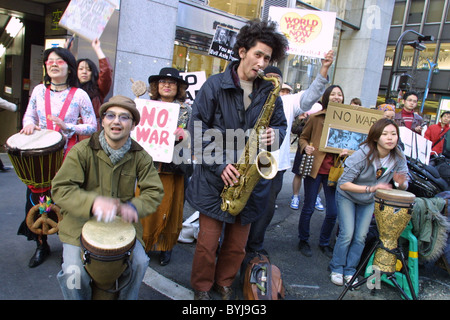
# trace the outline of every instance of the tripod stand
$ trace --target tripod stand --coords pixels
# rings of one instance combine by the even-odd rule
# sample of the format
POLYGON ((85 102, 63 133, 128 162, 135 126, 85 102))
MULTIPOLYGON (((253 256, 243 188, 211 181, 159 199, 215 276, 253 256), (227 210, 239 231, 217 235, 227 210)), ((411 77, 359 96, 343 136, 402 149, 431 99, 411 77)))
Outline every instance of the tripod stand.
MULTIPOLYGON (((400 248, 397 248, 390 250, 384 247, 381 240, 377 239, 370 251, 365 258, 363 262, 359 267, 356 272, 351 279, 345 286, 344 290, 338 298, 338 300, 342 300, 348 290, 352 290, 359 287, 365 283, 373 277, 372 275, 364 278, 363 280, 359 281, 355 284, 354 283, 357 278, 360 274, 364 267, 367 263, 374 252, 377 248, 381 248, 395 255, 400 257, 402 263, 405 268, 405 274, 410 291, 412 295, 412 300, 417 300, 409 272, 407 265, 406 267, 405 259, 403 253, 400 248)), ((410 300, 410 298, 403 289, 398 283, 397 281, 395 272, 391 273, 384 273, 387 277, 399 291, 406 300, 410 300)))

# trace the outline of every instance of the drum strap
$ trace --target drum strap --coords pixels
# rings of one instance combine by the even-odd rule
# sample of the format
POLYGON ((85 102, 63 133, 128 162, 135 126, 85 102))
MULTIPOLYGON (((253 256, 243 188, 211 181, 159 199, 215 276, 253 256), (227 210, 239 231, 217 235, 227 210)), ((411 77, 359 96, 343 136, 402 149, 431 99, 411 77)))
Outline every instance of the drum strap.
MULTIPOLYGON (((47 129, 59 131, 61 127, 57 126, 55 130, 53 127, 53 122, 47 117, 52 114, 51 111, 50 88, 50 85, 46 90, 45 97, 45 106, 47 126, 47 129)), ((59 118, 64 121, 65 116, 72 100, 77 88, 72 87, 69 92, 65 100, 62 108, 59 115, 59 118)), ((76 144, 77 140, 77 135, 74 134, 69 140, 65 153, 64 158, 69 150, 76 144)))
MULTIPOLYGON (((58 131, 61 129, 57 126, 55 130, 53 127, 53 122, 47 117, 52 114, 51 113, 50 89, 50 88, 51 87, 47 87, 45 95, 45 107, 46 113, 47 129, 54 130, 58 131)), ((65 116, 67 112, 69 106, 77 89, 78 88, 72 87, 69 92, 65 100, 62 108, 59 115, 59 118, 64 121, 65 116)))

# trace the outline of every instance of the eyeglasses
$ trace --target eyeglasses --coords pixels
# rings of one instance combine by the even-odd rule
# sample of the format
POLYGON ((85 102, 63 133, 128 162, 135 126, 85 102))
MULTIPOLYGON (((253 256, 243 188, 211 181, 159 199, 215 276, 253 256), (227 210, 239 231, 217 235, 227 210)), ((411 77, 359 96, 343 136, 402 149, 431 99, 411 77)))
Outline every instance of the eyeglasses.
POLYGON ((177 83, 178 82, 174 80, 164 79, 160 79, 158 82, 163 85, 167 84, 172 85, 176 85, 177 83))
POLYGON ((45 63, 48 67, 49 66, 56 64, 59 66, 62 66, 67 63, 62 59, 58 59, 54 60, 52 59, 48 59, 50 60, 45 61, 45 63))
POLYGON ((121 122, 126 122, 133 119, 134 118, 130 115, 123 113, 118 115, 112 112, 105 112, 104 114, 103 112, 104 119, 105 117, 108 121, 112 121, 116 119, 117 116, 121 122))

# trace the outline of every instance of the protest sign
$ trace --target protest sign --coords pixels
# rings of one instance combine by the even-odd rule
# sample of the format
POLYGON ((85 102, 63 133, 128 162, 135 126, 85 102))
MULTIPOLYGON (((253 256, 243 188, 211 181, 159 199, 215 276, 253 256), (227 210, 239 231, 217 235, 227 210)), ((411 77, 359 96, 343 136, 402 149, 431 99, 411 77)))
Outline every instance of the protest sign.
POLYGON ((404 154, 412 158, 412 159, 416 159, 425 164, 428 165, 429 163, 432 146, 432 141, 428 140, 419 134, 407 128, 407 127, 402 126, 398 129, 400 129, 400 139, 404 146, 404 154))
POLYGON ((308 10, 270 6, 269 11, 269 15, 270 19, 277 22, 279 26, 279 31, 285 35, 289 42, 289 47, 287 51, 290 54, 322 58, 332 47, 336 16, 336 12, 329 12, 313 10, 308 10))
POLYGON ((209 55, 221 58, 227 60, 233 60, 233 48, 236 41, 237 33, 239 33, 235 30, 230 29, 219 25, 217 26, 215 35, 210 47, 209 51, 209 55))
POLYGON ((77 34, 90 42, 97 38, 100 38, 105 28, 115 9, 115 5, 107 0, 71 0, 59 22, 59 25, 72 32, 77 34))
POLYGON ((169 163, 172 162, 175 139, 174 133, 177 127, 178 118, 180 106, 178 103, 170 103, 153 100, 141 99, 135 99, 136 104, 141 116, 140 122, 131 133, 131 138, 137 141, 152 157, 154 161, 169 163))
POLYGON ((330 102, 328 105, 325 118, 324 125, 321 137, 319 150, 325 152, 335 153, 339 154, 344 149, 348 149, 350 154, 359 149, 359 144, 365 140, 371 126, 377 121, 383 117, 383 112, 378 110, 357 106, 347 105, 330 102))
POLYGON ((180 76, 190 85, 186 91, 187 96, 187 100, 194 101, 196 94, 200 89, 205 82, 206 80, 206 76, 205 71, 201 71, 197 72, 180 72, 180 76))

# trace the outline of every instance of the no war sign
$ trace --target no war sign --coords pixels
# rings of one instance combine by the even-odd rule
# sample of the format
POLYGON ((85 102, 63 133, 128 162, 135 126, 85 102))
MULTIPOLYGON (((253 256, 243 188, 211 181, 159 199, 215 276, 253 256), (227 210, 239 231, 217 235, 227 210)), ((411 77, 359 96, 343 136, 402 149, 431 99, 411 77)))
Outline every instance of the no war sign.
POLYGON ((152 100, 142 99, 135 99, 136 106, 140 113, 141 117, 140 122, 131 133, 131 138, 138 142, 152 157, 154 161, 163 162, 168 163, 172 161, 175 139, 174 133, 177 126, 180 105, 176 103, 170 103, 152 100))

